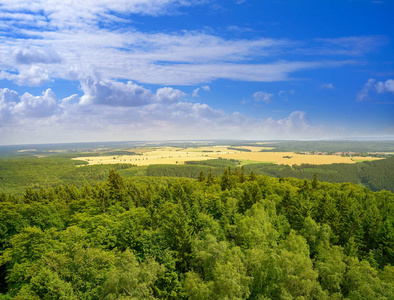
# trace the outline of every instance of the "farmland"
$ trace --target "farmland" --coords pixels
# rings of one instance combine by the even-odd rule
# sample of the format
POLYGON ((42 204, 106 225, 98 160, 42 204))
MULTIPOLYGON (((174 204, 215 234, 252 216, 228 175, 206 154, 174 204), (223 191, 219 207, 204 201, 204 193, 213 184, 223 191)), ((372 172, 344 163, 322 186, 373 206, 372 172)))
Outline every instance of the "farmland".
POLYGON ((272 150, 272 148, 255 146, 241 146, 237 147, 223 146, 193 147, 187 148, 162 146, 164 147, 140 148, 133 149, 133 152, 138 154, 128 155, 114 155, 102 156, 80 157, 74 159, 87 161, 89 165, 126 163, 141 166, 145 166, 155 164, 183 164, 187 161, 201 161, 220 158, 237 160, 244 164, 260 162, 289 165, 314 164, 320 165, 324 164, 343 163, 353 164, 357 161, 381 159, 373 157, 357 157, 330 155, 309 155, 297 154, 293 152, 260 152, 263 150, 272 150))
POLYGON ((198 161, 212 159, 216 159, 224 154, 234 154, 240 152, 235 150, 230 150, 223 146, 213 146, 211 147, 187 148, 164 147, 146 148, 141 148, 136 151, 139 155, 129 155, 107 156, 77 157, 76 160, 86 160, 90 165, 105 164, 115 164, 124 163, 133 164, 139 166, 144 166, 154 164, 182 164, 186 161, 198 161))
POLYGON ((241 152, 237 153, 225 154, 221 158, 241 160, 244 164, 248 164, 249 161, 254 162, 265 162, 279 164, 290 165, 313 164, 318 165, 338 163, 356 163, 356 160, 362 161, 363 160, 374 160, 382 158, 364 157, 345 157, 333 155, 307 155, 297 154, 293 152, 241 152))

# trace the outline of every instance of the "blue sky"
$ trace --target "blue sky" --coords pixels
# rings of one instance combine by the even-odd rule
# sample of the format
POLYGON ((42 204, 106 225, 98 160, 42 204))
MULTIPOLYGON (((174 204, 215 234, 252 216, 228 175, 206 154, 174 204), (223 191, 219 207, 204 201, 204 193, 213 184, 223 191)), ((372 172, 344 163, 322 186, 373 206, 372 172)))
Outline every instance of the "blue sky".
POLYGON ((394 135, 394 6, 394 1, 348 0, 299 1, 221 0, 88 0, 75 2, 42 0, 0 0, 0 144, 18 144, 97 141, 198 139, 318 139, 374 137, 392 139, 394 135))

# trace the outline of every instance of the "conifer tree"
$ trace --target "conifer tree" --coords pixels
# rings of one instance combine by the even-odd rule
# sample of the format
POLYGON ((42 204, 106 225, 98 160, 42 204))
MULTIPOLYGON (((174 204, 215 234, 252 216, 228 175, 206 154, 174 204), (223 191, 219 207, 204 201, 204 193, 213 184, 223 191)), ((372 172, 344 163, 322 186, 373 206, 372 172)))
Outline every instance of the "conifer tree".
POLYGON ((200 173, 198 180, 200 182, 202 182, 206 180, 206 177, 204 172, 203 169, 200 173))
POLYGON ((207 185, 209 185, 209 186, 214 184, 214 177, 212 173, 212 168, 210 168, 207 181, 207 185))
POLYGON ((241 174, 239 175, 239 179, 240 183, 243 183, 247 181, 247 177, 245 173, 245 168, 242 164, 241 170, 241 174))

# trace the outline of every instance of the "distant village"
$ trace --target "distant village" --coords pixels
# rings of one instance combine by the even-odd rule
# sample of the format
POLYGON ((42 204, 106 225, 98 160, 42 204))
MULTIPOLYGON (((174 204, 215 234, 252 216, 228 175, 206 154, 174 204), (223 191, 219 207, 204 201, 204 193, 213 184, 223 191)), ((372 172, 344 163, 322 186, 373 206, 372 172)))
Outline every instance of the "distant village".
POLYGON ((347 157, 359 156, 364 157, 368 156, 373 157, 384 157, 392 155, 394 155, 394 153, 373 152, 350 152, 352 151, 346 152, 331 152, 313 151, 297 151, 296 154, 309 155, 333 155, 347 157))

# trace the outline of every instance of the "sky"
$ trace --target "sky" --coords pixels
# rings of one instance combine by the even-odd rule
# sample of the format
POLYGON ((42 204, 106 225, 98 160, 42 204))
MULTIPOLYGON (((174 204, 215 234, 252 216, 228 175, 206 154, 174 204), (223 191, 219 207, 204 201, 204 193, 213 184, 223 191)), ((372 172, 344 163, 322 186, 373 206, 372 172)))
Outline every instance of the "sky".
POLYGON ((108 141, 189 140, 221 139, 266 140, 296 139, 303 140, 375 138, 394 139, 394 1, 350 0, 120 0, 0 0, 0 145, 108 141))

